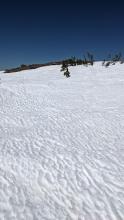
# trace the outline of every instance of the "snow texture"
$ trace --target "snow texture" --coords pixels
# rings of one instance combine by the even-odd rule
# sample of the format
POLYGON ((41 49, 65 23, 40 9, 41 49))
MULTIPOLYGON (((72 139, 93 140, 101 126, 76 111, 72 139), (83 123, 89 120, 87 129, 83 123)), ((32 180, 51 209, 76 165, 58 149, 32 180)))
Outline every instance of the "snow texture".
POLYGON ((98 62, 92 67, 86 67, 80 66, 74 67, 70 67, 71 76, 69 79, 65 78, 60 70, 60 66, 51 66, 17 73, 5 74, 1 71, 0 76, 1 80, 0 85, 0 220, 124 220, 124 65, 119 64, 105 68, 98 62))

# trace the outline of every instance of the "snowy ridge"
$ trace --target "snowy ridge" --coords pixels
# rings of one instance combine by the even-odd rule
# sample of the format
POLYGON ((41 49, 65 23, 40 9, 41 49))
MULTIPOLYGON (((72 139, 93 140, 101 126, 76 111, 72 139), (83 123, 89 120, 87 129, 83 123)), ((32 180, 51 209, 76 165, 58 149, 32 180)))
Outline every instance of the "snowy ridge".
POLYGON ((98 62, 92 67, 70 67, 71 77, 67 80, 60 71, 60 66, 43 67, 35 70, 25 71, 17 73, 6 74, 0 73, 1 82, 0 87, 0 220, 124 220, 124 100, 124 65, 119 64, 105 68, 98 62))

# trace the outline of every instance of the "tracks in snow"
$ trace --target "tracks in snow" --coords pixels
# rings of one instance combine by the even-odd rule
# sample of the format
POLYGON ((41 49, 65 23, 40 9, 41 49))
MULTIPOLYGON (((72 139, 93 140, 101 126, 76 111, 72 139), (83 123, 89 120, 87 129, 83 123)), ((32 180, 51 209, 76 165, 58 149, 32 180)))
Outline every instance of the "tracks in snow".
POLYGON ((82 84, 80 74, 73 82, 73 74, 70 81, 58 80, 58 73, 54 74, 55 70, 53 68, 53 79, 50 78, 52 74, 50 71, 47 76, 42 78, 41 73, 36 73, 40 80, 33 81, 35 72, 30 76, 27 74, 23 84, 24 75, 17 76, 18 83, 16 83, 16 74, 14 80, 15 84, 8 82, 0 86, 0 153, 0 219, 11 220, 17 219, 34 220, 49 219, 55 220, 59 219, 66 220, 123 220, 124 216, 124 177, 123 173, 124 167, 124 150, 123 146, 124 140, 124 118, 122 102, 123 96, 118 96, 124 90, 119 81, 119 88, 114 83, 109 90, 109 84, 103 83, 104 76, 97 75, 97 81, 84 74, 84 79, 86 84, 82 84))

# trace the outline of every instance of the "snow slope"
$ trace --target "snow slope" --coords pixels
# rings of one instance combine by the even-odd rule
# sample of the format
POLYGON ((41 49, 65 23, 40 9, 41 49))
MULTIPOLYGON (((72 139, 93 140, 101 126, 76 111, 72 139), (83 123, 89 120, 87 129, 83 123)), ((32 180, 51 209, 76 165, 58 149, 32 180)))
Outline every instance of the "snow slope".
POLYGON ((117 65, 106 68, 101 66, 101 63, 97 63, 92 67, 87 67, 79 66, 70 68, 72 78, 66 79, 60 71, 60 66, 54 66, 39 68, 39 69, 8 74, 0 73, 1 82, 0 85, 0 220, 124 220, 124 65, 117 65))

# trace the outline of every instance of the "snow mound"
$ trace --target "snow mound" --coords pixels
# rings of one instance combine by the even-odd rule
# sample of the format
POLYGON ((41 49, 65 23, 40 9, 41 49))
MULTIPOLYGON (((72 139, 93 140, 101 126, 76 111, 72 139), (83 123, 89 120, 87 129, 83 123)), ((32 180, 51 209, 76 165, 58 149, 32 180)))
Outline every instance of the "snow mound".
POLYGON ((71 77, 67 80, 60 71, 60 66, 52 66, 40 68, 39 69, 8 74, 0 73, 1 82, 0 85, 0 220, 124 220, 124 65, 116 65, 105 68, 98 62, 92 67, 86 67, 80 66, 74 67, 70 67, 71 77))

